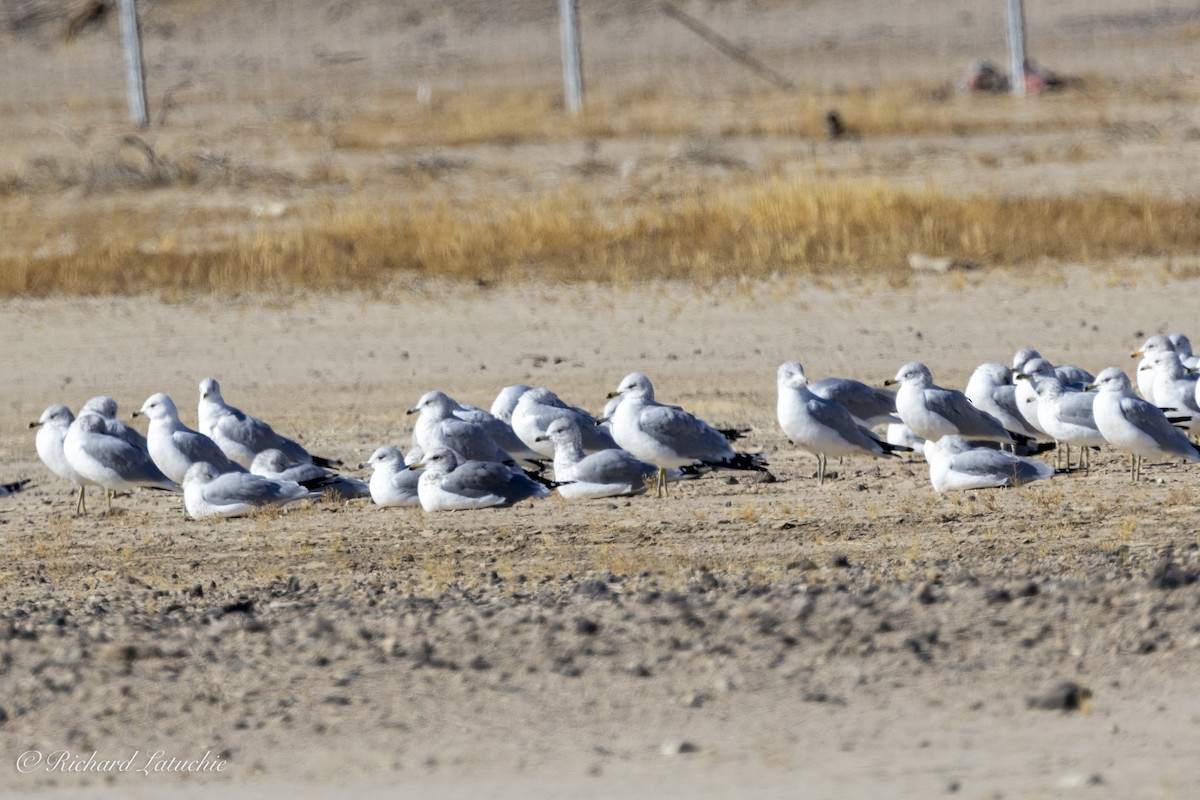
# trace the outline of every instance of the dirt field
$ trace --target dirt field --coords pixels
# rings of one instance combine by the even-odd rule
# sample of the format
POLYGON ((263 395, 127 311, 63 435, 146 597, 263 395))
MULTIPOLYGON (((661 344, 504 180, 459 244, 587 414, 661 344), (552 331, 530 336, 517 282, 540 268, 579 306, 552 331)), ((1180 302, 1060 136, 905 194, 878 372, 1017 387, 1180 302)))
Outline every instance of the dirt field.
MULTIPOLYGON (((1200 796, 1200 529, 1195 466, 1156 462, 1131 486, 1121 454, 1101 452, 1091 473, 1064 475, 1020 489, 938 497, 922 461, 848 461, 818 487, 814 459, 790 446, 775 421, 775 367, 799 359, 812 379, 836 374, 879 384, 912 358, 927 362, 939 384, 961 388, 976 365, 1033 345, 1054 361, 1133 370, 1129 352, 1153 332, 1198 334, 1200 253, 910 276, 901 262, 863 273, 689 284, 447 283, 401 272, 383 285, 333 295, 265 285, 261 294, 11 297, 0 304, 5 351, 0 413, 0 482, 31 477, 29 489, 0 503, 0 796, 56 798, 319 797, 591 797, 1186 798, 1200 796), (505 384, 543 385, 595 412, 626 373, 650 376, 660 397, 720 424, 751 428, 746 447, 764 450, 774 480, 724 472, 674 487, 670 497, 572 503, 553 497, 508 509, 444 514, 323 502, 241 520, 189 522, 178 498, 141 492, 118 498, 111 517, 93 490, 87 516, 75 517, 72 488, 38 463, 30 423, 50 404, 113 394, 126 416, 154 392, 168 392, 194 427, 198 381, 217 376, 227 399, 319 451, 356 466, 381 444, 409 445, 415 401, 433 387, 485 408, 505 384)), ((318 15, 230 3, 217 33, 190 27, 207 3, 158 2, 147 25, 154 105, 167 116, 139 145, 129 143, 119 94, 59 83, 39 59, 48 47, 81 76, 111 61, 97 32, 64 44, 52 23, 0 42, 6 78, 0 154, 0 251, 19 260, 98 251, 127 224, 143 253, 198 249, 267 229, 302 227, 328 209, 423 195, 531 198, 572 186, 602 204, 815 174, 960 195, 1067 197, 1103 193, 1195 201, 1200 150, 1194 67, 1195 17, 1190 8, 1138 16, 1137 39, 1124 16, 1070 1, 1042 14, 1037 41, 1052 65, 1090 78, 1084 89, 1023 104, 947 96, 930 106, 930 129, 827 142, 820 127, 794 135, 740 130, 741 100, 714 99, 711 116, 661 121, 600 136, 435 142, 407 125, 415 63, 445 68, 435 94, 473 78, 554 80, 554 53, 528 53, 531 2, 499 21, 471 3, 385 6, 308 2, 318 15), (230 65, 261 76, 263 96, 224 94, 219 81, 230 65), (328 53, 289 42, 306 24, 327 31, 328 53), (505 66, 492 74, 477 45, 484 33, 505 66), (981 121, 977 135, 938 125, 946 117, 981 121), (176 71, 196 76, 164 107, 176 71)), ((878 78, 883 55, 929 99, 931 67, 903 35, 872 52, 881 31, 905 31, 914 4, 857 3, 799 26, 797 3, 724 4, 713 24, 763 48, 774 67, 840 87, 878 78)), ((588 19, 593 43, 638 42, 662 22, 636 3, 588 19)), ((938 76, 983 48, 975 33, 956 41, 963 13, 917 15, 944 28, 938 76)))
POLYGON ((899 292, 831 290, 781 284, 708 295, 669 285, 634 293, 523 287, 430 292, 385 303, 343 296, 267 310, 250 303, 168 306, 133 300, 11 302, 4 308, 9 384, 0 424, 5 477, 33 476, 36 486, 4 501, 4 719, 0 739, 9 760, 28 750, 124 759, 161 750, 181 760, 221 753, 223 773, 181 776, 3 771, 7 791, 55 794, 82 785, 153 795, 216 783, 250 792, 299 783, 319 795, 343 786, 406 786, 421 794, 580 795, 691 793, 713 797, 754 788, 769 794, 923 797, 959 789, 968 797, 1069 797, 1081 781, 1090 796, 1188 797, 1200 787, 1195 730, 1200 560, 1192 467, 1152 465, 1143 484, 1131 487, 1118 454, 1105 453, 1099 469, 1019 489, 938 499, 920 462, 851 462, 821 488, 813 481, 814 460, 791 449, 773 421, 775 365, 799 357, 815 377, 834 373, 878 382, 911 357, 924 358, 944 383, 961 386, 971 366, 1033 343, 1058 360, 1124 366, 1143 333, 1186 323, 1197 311, 1191 284, 1159 284, 1150 265, 1144 279, 1112 283, 1079 268, 1042 287, 990 276, 922 281, 899 292), (633 368, 651 374, 663 400, 681 403, 716 422, 753 427, 749 443, 766 451, 777 483, 720 474, 678 487, 668 500, 569 503, 553 498, 509 509, 424 516, 420 511, 316 505, 247 521, 186 522, 177 499, 142 494, 118 499, 116 515, 75 518, 69 488, 39 468, 27 424, 46 404, 113 392, 128 411, 157 389, 174 395, 189 420, 199 378, 218 375, 231 402, 253 410, 320 450, 357 464, 382 442, 407 443, 410 419, 401 413, 431 386, 485 406, 500 386, 517 381, 553 386, 567 399, 593 408, 633 368), (1027 701, 1072 680, 1094 693, 1081 712, 1028 707, 1027 701))

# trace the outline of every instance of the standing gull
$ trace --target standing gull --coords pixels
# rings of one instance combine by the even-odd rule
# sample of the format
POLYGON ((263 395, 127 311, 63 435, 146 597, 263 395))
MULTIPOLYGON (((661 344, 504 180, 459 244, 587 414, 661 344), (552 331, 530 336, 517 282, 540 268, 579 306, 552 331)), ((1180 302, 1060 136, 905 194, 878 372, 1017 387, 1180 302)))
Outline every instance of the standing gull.
POLYGON ((1135 374, 1138 391, 1144 399, 1151 403, 1158 404, 1153 392, 1155 380, 1155 372, 1151 369, 1141 369, 1145 367, 1151 367, 1154 354, 1162 352, 1175 352, 1176 348, 1175 344, 1167 335, 1155 334, 1146 339, 1142 346, 1131 353, 1131 358, 1140 358, 1135 374))
POLYGON ((292 481, 281 481, 242 472, 219 473, 214 466, 206 462, 197 462, 188 468, 183 484, 185 510, 194 520, 209 517, 232 517, 243 516, 263 507, 283 505, 320 494, 292 481))
POLYGON ((759 454, 735 453, 725 436, 712 426, 679 407, 665 405, 655 401, 653 386, 647 377, 639 373, 631 373, 622 380, 616 392, 623 398, 612 417, 612 434, 617 443, 638 458, 654 464, 659 468, 657 490, 659 497, 666 493, 666 472, 667 468, 699 465, 720 468, 765 471, 766 467, 759 454))
POLYGON ((1193 432, 1200 426, 1200 406, 1197 402, 1198 377, 1185 367, 1177 351, 1158 351, 1148 354, 1146 359, 1149 363, 1139 368, 1139 380, 1143 371, 1150 371, 1153 375, 1152 393, 1154 405, 1171 413, 1172 417, 1177 416, 1183 417, 1182 426, 1193 432))
POLYGON ((1021 413, 1012 371, 1001 363, 991 362, 979 365, 972 374, 965 389, 965 395, 977 408, 993 416, 1008 430, 1021 433, 1032 438, 1040 436, 1043 432, 1029 424, 1021 413))
POLYGON ((860 423, 859 419, 839 403, 816 395, 809 387, 801 364, 797 362, 784 362, 777 370, 777 415, 780 426, 793 443, 816 456, 818 464, 817 476, 819 485, 824 483, 827 456, 867 455, 874 457, 893 455, 895 450, 902 449, 883 441, 860 423))
POLYGON ((1029 442, 1029 437, 1008 431, 996 418, 976 408, 962 392, 934 385, 930 370, 920 362, 909 362, 900 369, 894 378, 884 381, 886 385, 900 384, 896 400, 898 413, 901 419, 915 434, 928 441, 936 441, 945 435, 960 435, 966 438, 1010 443, 1014 441, 1029 442))
POLYGON ((1017 486, 1036 480, 1050 478, 1054 473, 1053 468, 1041 461, 986 447, 972 447, 962 436, 946 435, 935 441, 926 441, 925 456, 930 468, 930 480, 934 490, 942 495, 950 491, 1017 486))
POLYGON ((38 428, 34 443, 39 457, 48 469, 56 475, 77 485, 77 496, 76 515, 86 512, 85 495, 85 484, 89 483, 67 461, 64 451, 64 442, 69 429, 75 418, 69 408, 61 404, 53 404, 45 409, 38 421, 29 423, 29 428, 38 428))
POLYGON ((1090 465, 1089 449, 1108 443, 1096 425, 1094 412, 1095 392, 1070 391, 1054 374, 1033 379, 1037 395, 1038 417, 1046 432, 1060 445, 1065 445, 1066 467, 1070 469, 1070 447, 1075 444, 1081 451, 1079 466, 1087 471, 1090 465))
POLYGON ((110 434, 118 437, 139 449, 148 450, 147 438, 136 429, 118 419, 118 405, 115 399, 106 395, 101 395, 89 399, 80 409, 80 415, 87 413, 93 413, 99 416, 104 420, 106 429, 110 434))
POLYGON ((138 449, 116 436, 108 433, 104 420, 94 413, 81 414, 70 427, 64 441, 64 452, 69 465, 83 478, 85 483, 103 487, 106 491, 107 509, 111 512, 113 492, 142 487, 178 491, 180 487, 161 472, 153 462, 148 452, 138 449))
POLYGON ((1146 456, 1180 457, 1189 462, 1200 462, 1200 453, 1183 432, 1172 426, 1164 412, 1149 402, 1134 395, 1127 375, 1114 366, 1101 371, 1094 386, 1100 390, 1094 402, 1094 413, 1097 428, 1110 444, 1131 454, 1130 480, 1137 482, 1140 478, 1142 459, 1146 456))
POLYGON ((339 466, 341 462, 312 455, 300 444, 275 432, 269 424, 227 404, 222 395, 219 383, 214 378, 205 378, 199 385, 200 398, 198 406, 199 430, 214 440, 229 458, 248 469, 258 453, 271 448, 282 450, 288 458, 296 462, 312 462, 325 467, 339 466))
POLYGON ((178 410, 170 397, 162 393, 156 393, 148 398, 138 411, 133 412, 133 417, 144 416, 150 420, 147 438, 149 453, 155 464, 171 480, 181 484, 187 471, 195 462, 206 462, 212 464, 219 473, 246 471, 242 466, 229 459, 211 438, 189 428, 180 421, 178 410))
POLYGON ((422 461, 409 467, 425 469, 418 482, 418 494, 423 511, 432 512, 510 506, 525 499, 549 496, 550 489, 519 472, 515 472, 500 463, 470 460, 460 462, 453 450, 443 447, 436 447, 424 454, 422 461))

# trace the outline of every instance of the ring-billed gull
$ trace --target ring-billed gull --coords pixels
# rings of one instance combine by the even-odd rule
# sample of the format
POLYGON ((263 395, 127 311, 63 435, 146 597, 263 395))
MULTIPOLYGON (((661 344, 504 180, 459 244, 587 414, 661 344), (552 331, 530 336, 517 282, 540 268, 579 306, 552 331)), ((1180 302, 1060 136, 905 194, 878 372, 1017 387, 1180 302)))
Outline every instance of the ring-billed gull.
POLYGON ((1164 412, 1149 402, 1134 395, 1127 375, 1114 366, 1102 371, 1097 377, 1095 385, 1099 392, 1094 402, 1094 414, 1097 427, 1109 444, 1131 454, 1131 479, 1135 482, 1140 479, 1142 458, 1146 456, 1180 457, 1190 462, 1200 461, 1200 453, 1183 432, 1172 426, 1164 412))
POLYGON ((104 420, 107 432, 118 437, 139 449, 148 450, 147 438, 141 432, 125 423, 118 418, 118 404, 113 397, 105 395, 89 398, 80 409, 80 415, 91 413, 98 415, 104 420))
POLYGON ((198 406, 199 431, 214 440, 229 458, 248 469, 259 452, 272 448, 282 450, 288 458, 296 462, 312 462, 324 467, 340 467, 341 461, 312 455, 300 444, 275 432, 269 424, 229 405, 223 398, 219 384, 214 378, 205 378, 199 385, 200 398, 198 406))
MULTIPOLYGON (((574 499, 637 495, 647 491, 652 481, 656 480, 658 469, 655 465, 641 460, 621 448, 603 450, 590 454, 585 454, 579 427, 572 418, 562 417, 551 422, 542 438, 552 443, 555 451, 553 465, 555 481, 563 483, 556 489, 563 498, 574 499)), ((682 477, 678 471, 672 470, 674 480, 682 477)))
POLYGON ((1035 378, 1033 382, 1037 395, 1038 417, 1046 432, 1060 445, 1065 446, 1066 468, 1070 469, 1070 449, 1072 445, 1079 447, 1081 451, 1079 466, 1087 471, 1090 465, 1089 449, 1108 444, 1095 422, 1094 407, 1097 393, 1068 390, 1054 374, 1035 378))
POLYGON ((1173 333, 1168 337, 1174 346, 1182 364, 1187 368, 1195 369, 1200 367, 1200 357, 1197 357, 1193 352, 1191 341, 1187 335, 1183 333, 1173 333))
POLYGON ((194 519, 210 517, 234 517, 246 515, 261 507, 282 505, 321 494, 292 481, 279 481, 243 472, 219 473, 214 466, 206 462, 197 462, 188 469, 183 482, 184 505, 188 515, 194 519))
POLYGON ((996 418, 1007 430, 1019 432, 1032 438, 1040 436, 1043 432, 1029 424, 1021 413, 1012 371, 1002 363, 990 362, 979 365, 970 377, 964 392, 968 399, 978 408, 996 418))
POLYGON ((795 361, 782 363, 777 370, 777 416, 780 426, 794 444, 816 455, 818 463, 818 485, 823 484, 828 456, 868 455, 874 457, 893 455, 895 450, 902 449, 883 441, 860 423, 859 419, 839 403, 816 395, 809 387, 802 365, 795 361))
POLYGON ((189 428, 180 421, 177 408, 169 395, 157 393, 148 397, 139 410, 133 412, 133 417, 144 416, 150 420, 147 435, 148 450, 153 461, 165 475, 174 481, 181 484, 187 471, 195 462, 206 462, 211 464, 220 472, 246 472, 242 466, 229 459, 221 449, 211 438, 189 428))
POLYGON ((616 390, 623 398, 612 417, 612 432, 617 444, 638 458, 654 464, 659 468, 657 492, 660 496, 666 493, 666 469, 701 465, 716 468, 766 471, 766 465, 760 454, 736 453, 720 431, 681 408, 656 402, 652 385, 647 376, 632 372, 623 379, 616 390))
POLYGON ((137 448, 114 435, 108 433, 104 420, 96 414, 88 413, 80 416, 70 426, 64 441, 64 452, 70 466, 83 478, 85 483, 101 486, 105 489, 108 510, 111 511, 112 492, 142 487, 178 491, 180 487, 161 472, 153 462, 148 452, 137 448))
POLYGON ((422 395, 415 407, 408 409, 406 413, 419 415, 413 429, 413 444, 422 453, 427 453, 437 447, 448 447, 465 460, 493 461, 515 466, 515 460, 495 442, 483 426, 458 418, 454 412, 458 403, 442 391, 433 390, 422 395))
POLYGON ((88 483, 67 461, 64 450, 64 442, 69 429, 75 418, 69 408, 61 404, 52 404, 44 410, 38 421, 29 423, 29 428, 36 428, 35 446, 40 459, 47 468, 56 475, 77 485, 77 496, 76 515, 86 513, 85 494, 85 484, 88 483))
POLYGON ((937 441, 927 441, 925 445, 925 457, 930 469, 930 480, 934 490, 941 494, 952 491, 1013 486, 1017 486, 1037 480, 1049 478, 1054 474, 1054 469, 1044 462, 1019 456, 1000 450, 984 447, 972 447, 962 436, 946 434, 937 441))
POLYGON ((282 451, 275 449, 269 449, 257 454, 249 471, 253 474, 279 481, 290 481, 299 483, 309 489, 344 500, 370 496, 370 489, 367 483, 357 478, 336 473, 312 463, 304 462, 296 463, 290 461, 282 451))
POLYGON ((404 454, 397 447, 387 445, 377 448, 365 465, 374 469, 368 485, 374 504, 385 507, 420 505, 418 486, 423 470, 410 468, 405 462, 404 454))
POLYGON ((1015 375, 1017 410, 1026 422, 1028 428, 1032 428, 1040 432, 1044 437, 1050 437, 1040 420, 1040 413, 1037 394, 1035 386, 1037 380, 1047 377, 1057 377, 1052 364, 1047 360, 1039 357, 1028 360, 1021 371, 1015 375))
POLYGON ((425 469, 418 482, 418 493, 422 509, 427 512, 433 512, 510 506, 525 499, 546 497, 551 489, 520 472, 516 472, 497 462, 469 460, 460 462, 453 450, 443 447, 437 447, 425 453, 421 462, 411 465, 410 469, 425 469))
MULTIPOLYGON (((1055 373, 1068 389, 1079 389, 1094 380, 1094 376, 1086 370, 1076 365, 1070 364, 1051 365, 1055 373)), ((1014 373, 1029 372, 1028 365, 1029 361, 1042 358, 1041 354, 1034 348, 1024 348, 1017 351, 1014 356, 1012 369, 1014 373)))
POLYGON ((1009 431, 994 417, 976 408, 962 392, 934 385, 930 370, 923 364, 915 361, 904 364, 894 378, 884 381, 886 385, 900 384, 896 399, 898 416, 915 434, 928 441, 936 441, 945 435, 960 435, 967 438, 1007 443, 1016 442, 1029 443, 1029 436, 1009 431))
POLYGON ((1145 371, 1141 368, 1151 366, 1152 357, 1158 352, 1175 352, 1175 343, 1165 334, 1156 334, 1147 338, 1141 347, 1131 352, 1131 358, 1140 358, 1134 377, 1139 393, 1147 401, 1157 405, 1157 400, 1154 395, 1155 372, 1151 369, 1145 371))
POLYGON ((1184 427, 1193 431, 1200 426, 1200 406, 1197 402, 1198 377, 1191 373, 1183 364, 1177 351, 1156 351, 1147 355, 1144 366, 1139 367, 1139 378, 1142 371, 1149 371, 1154 375, 1151 393, 1154 405, 1165 410, 1170 410, 1171 415, 1186 417, 1184 427))
POLYGON ((590 414, 582 409, 568 405, 553 392, 545 387, 539 387, 523 392, 512 414, 512 426, 517 435, 526 445, 546 458, 554 458, 554 446, 547 440, 538 440, 545 434, 552 420, 564 417, 573 418, 580 431, 584 450, 589 453, 617 447, 613 435, 608 428, 597 425, 597 420, 590 414))

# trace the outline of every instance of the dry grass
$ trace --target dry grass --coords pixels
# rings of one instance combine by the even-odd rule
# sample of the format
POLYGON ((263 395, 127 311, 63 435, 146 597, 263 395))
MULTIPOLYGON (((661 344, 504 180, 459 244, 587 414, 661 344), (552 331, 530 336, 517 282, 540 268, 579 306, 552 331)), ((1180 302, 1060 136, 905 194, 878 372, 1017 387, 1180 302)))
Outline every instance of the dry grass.
MULTIPOLYGON (((1072 261, 1090 262, 1195 253, 1200 247, 1199 202, 1139 195, 1094 194, 1026 199, 941 192, 890 176, 887 160, 912 157, 860 154, 862 169, 832 174, 816 159, 800 177, 768 159, 757 171, 748 168, 724 141, 770 138, 815 142, 824 138, 824 111, 835 106, 852 129, 863 137, 965 135, 1013 130, 1111 129, 1114 108, 1128 99, 1112 87, 1094 86, 1018 106, 1011 98, 965 98, 938 86, 903 85, 828 93, 773 93, 691 101, 644 90, 613 97, 593 96, 586 116, 567 120, 546 91, 519 90, 435 96, 425 105, 408 94, 376 94, 348 109, 262 128, 253 134, 275 146, 280 136, 311 157, 283 169, 246 139, 247 151, 210 152, 170 128, 145 137, 121 136, 110 146, 82 145, 78 158, 41 156, 20 175, 0 176, 0 296, 67 294, 210 294, 355 288, 382 291, 416 276, 483 282, 514 279, 609 281, 628 286, 646 280, 686 278, 701 284, 749 276, 876 276, 893 283, 908 280, 908 253, 947 256, 988 266, 1072 261), (481 145, 502 149, 525 142, 591 142, 622 139, 674 141, 676 155, 622 180, 618 164, 593 157, 545 184, 529 178, 524 166, 476 168, 460 148, 481 145), (203 194, 232 195, 224 204, 195 202, 203 194), (389 159, 386 170, 351 165, 389 159), (266 205, 280 213, 246 212, 266 205)), ((1094 145, 1077 144, 1060 152, 1034 148, 1005 155, 1028 163, 1089 161, 1094 145)), ((1138 103, 1179 102, 1179 86, 1139 87, 1138 103)))
POLYGON ((1029 200, 977 197, 960 200, 930 190, 916 193, 897 190, 882 182, 771 180, 690 193, 670 201, 631 196, 616 204, 594 204, 582 185, 515 203, 489 194, 466 204, 446 198, 408 201, 383 207, 354 205, 320 211, 297 227, 279 228, 266 225, 201 249, 120 219, 120 212, 77 220, 70 252, 0 257, 0 295, 113 294, 145 292, 230 294, 280 286, 303 289, 384 288, 401 274, 490 282, 508 278, 604 281, 628 284, 651 279, 723 280, 736 277, 837 272, 851 277, 872 274, 903 280, 909 274, 905 256, 912 252, 946 255, 987 265, 1016 265, 1043 260, 1088 262, 1138 256, 1195 253, 1200 247, 1197 203, 1106 195, 1029 200))

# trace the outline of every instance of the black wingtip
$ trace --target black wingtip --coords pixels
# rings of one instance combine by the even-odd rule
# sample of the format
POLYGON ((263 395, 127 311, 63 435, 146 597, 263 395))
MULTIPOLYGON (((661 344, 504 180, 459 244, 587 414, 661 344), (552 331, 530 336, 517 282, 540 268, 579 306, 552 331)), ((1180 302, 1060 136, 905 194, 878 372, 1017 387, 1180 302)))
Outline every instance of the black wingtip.
POLYGON ((734 453, 733 458, 716 461, 702 461, 702 465, 715 469, 726 469, 763 472, 767 471, 768 463, 764 460, 763 453, 742 453, 734 453))
POLYGON ((733 442, 743 438, 751 432, 751 428, 721 428, 717 431, 722 434, 728 442, 733 442))
POLYGON ((7 493, 15 493, 21 491, 28 483, 29 485, 31 479, 25 478, 14 482, 0 485, 0 489, 3 489, 7 493))
POLYGON ((312 458, 312 464, 328 469, 336 469, 343 466, 343 461, 336 459, 330 459, 314 455, 312 458))

